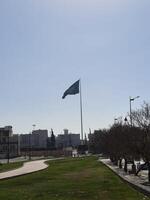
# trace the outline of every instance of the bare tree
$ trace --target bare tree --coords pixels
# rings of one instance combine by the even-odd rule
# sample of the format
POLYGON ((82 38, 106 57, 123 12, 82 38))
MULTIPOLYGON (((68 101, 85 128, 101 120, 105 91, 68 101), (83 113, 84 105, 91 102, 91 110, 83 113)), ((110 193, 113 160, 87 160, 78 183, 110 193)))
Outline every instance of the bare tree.
MULTIPOLYGON (((150 183, 150 104, 144 102, 141 108, 142 109, 138 109, 133 112, 132 113, 133 122, 134 126, 136 126, 142 129, 142 135, 141 146, 140 153, 142 157, 145 162, 145 163, 148 167, 148 179, 150 183)), ((137 173, 139 172, 138 170, 137 173)))

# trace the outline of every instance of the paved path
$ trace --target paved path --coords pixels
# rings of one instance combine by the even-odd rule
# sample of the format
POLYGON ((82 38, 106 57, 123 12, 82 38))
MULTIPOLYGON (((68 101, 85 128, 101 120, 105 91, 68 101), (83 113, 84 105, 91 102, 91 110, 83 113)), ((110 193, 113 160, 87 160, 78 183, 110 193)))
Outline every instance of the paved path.
POLYGON ((148 175, 147 173, 149 172, 145 171, 140 171, 142 172, 138 175, 140 176, 135 176, 135 175, 124 172, 124 170, 123 169, 119 169, 119 167, 112 164, 113 163, 109 160, 111 159, 98 159, 107 166, 114 172, 127 182, 130 183, 130 184, 144 193, 150 196, 150 186, 146 186, 142 184, 148 181, 147 175, 148 175))
MULTIPOLYGON (((22 157, 11 158, 9 159, 9 163, 20 162, 21 161, 25 161, 23 162, 28 161, 29 161, 29 156, 20 156, 22 157)), ((35 160, 45 159, 45 157, 44 156, 34 157, 32 155, 32 161, 35 160)), ((8 159, 0 159, 0 163, 5 164, 7 164, 8 163, 8 159)))
POLYGON ((55 159, 47 159, 45 160, 39 160, 27 162, 25 162, 23 166, 19 168, 9 171, 0 173, 0 180, 5 179, 12 178, 14 177, 23 175, 38 171, 42 170, 48 167, 48 165, 44 162, 51 160, 57 160, 55 159))

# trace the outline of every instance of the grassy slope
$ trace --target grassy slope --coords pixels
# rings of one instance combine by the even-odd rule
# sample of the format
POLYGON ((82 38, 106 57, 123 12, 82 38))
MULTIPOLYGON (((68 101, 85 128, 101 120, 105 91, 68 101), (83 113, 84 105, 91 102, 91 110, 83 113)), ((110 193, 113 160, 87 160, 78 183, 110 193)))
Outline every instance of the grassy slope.
POLYGON ((14 163, 4 164, 0 164, 0 173, 3 172, 7 171, 21 167, 23 164, 23 162, 16 162, 14 163))
POLYGON ((11 200, 82 200, 143 200, 144 196, 128 186, 129 185, 125 184, 116 176, 102 164, 96 161, 96 158, 92 157, 92 158, 69 159, 49 162, 50 166, 46 170, 32 174, 5 181, 0 181, 0 199, 11 200))

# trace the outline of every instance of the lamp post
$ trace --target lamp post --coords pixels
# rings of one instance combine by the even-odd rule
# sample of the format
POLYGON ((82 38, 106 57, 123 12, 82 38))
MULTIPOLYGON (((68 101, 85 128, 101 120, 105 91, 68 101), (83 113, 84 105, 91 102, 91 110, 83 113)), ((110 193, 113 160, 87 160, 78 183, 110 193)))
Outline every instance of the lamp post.
POLYGON ((32 147, 32 143, 31 145, 32 141, 32 134, 35 129, 36 125, 34 123, 32 126, 33 128, 31 133, 29 133, 29 160, 31 160, 31 156, 32 152, 31 154, 32 147))
POLYGON ((130 111, 130 119, 131 127, 133 125, 132 120, 132 106, 131 102, 140 97, 141 96, 137 96, 133 98, 129 97, 130 111))
POLYGON ((118 118, 114 118, 114 124, 116 124, 118 120, 118 118))
POLYGON ((33 132, 35 129, 36 125, 34 124, 32 126, 33 128, 33 132))
POLYGON ((122 120, 122 117, 116 117, 118 118, 114 118, 114 124, 120 124, 122 120))
POLYGON ((9 130, 8 133, 8 142, 7 140, 8 144, 7 142, 8 146, 7 148, 8 148, 7 152, 8 150, 7 154, 8 152, 7 158, 7 162, 9 165, 10 155, 10 141, 9 130))
POLYGON ((29 133, 29 160, 31 160, 31 133, 29 133))

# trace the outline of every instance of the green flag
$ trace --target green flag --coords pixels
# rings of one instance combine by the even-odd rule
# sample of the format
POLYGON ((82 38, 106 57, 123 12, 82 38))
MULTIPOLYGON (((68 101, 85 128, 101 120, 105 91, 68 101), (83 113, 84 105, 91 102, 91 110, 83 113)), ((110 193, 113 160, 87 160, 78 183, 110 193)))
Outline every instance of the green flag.
POLYGON ((74 95, 79 93, 79 81, 81 80, 79 80, 77 81, 67 89, 64 93, 62 97, 63 99, 68 95, 74 95))

